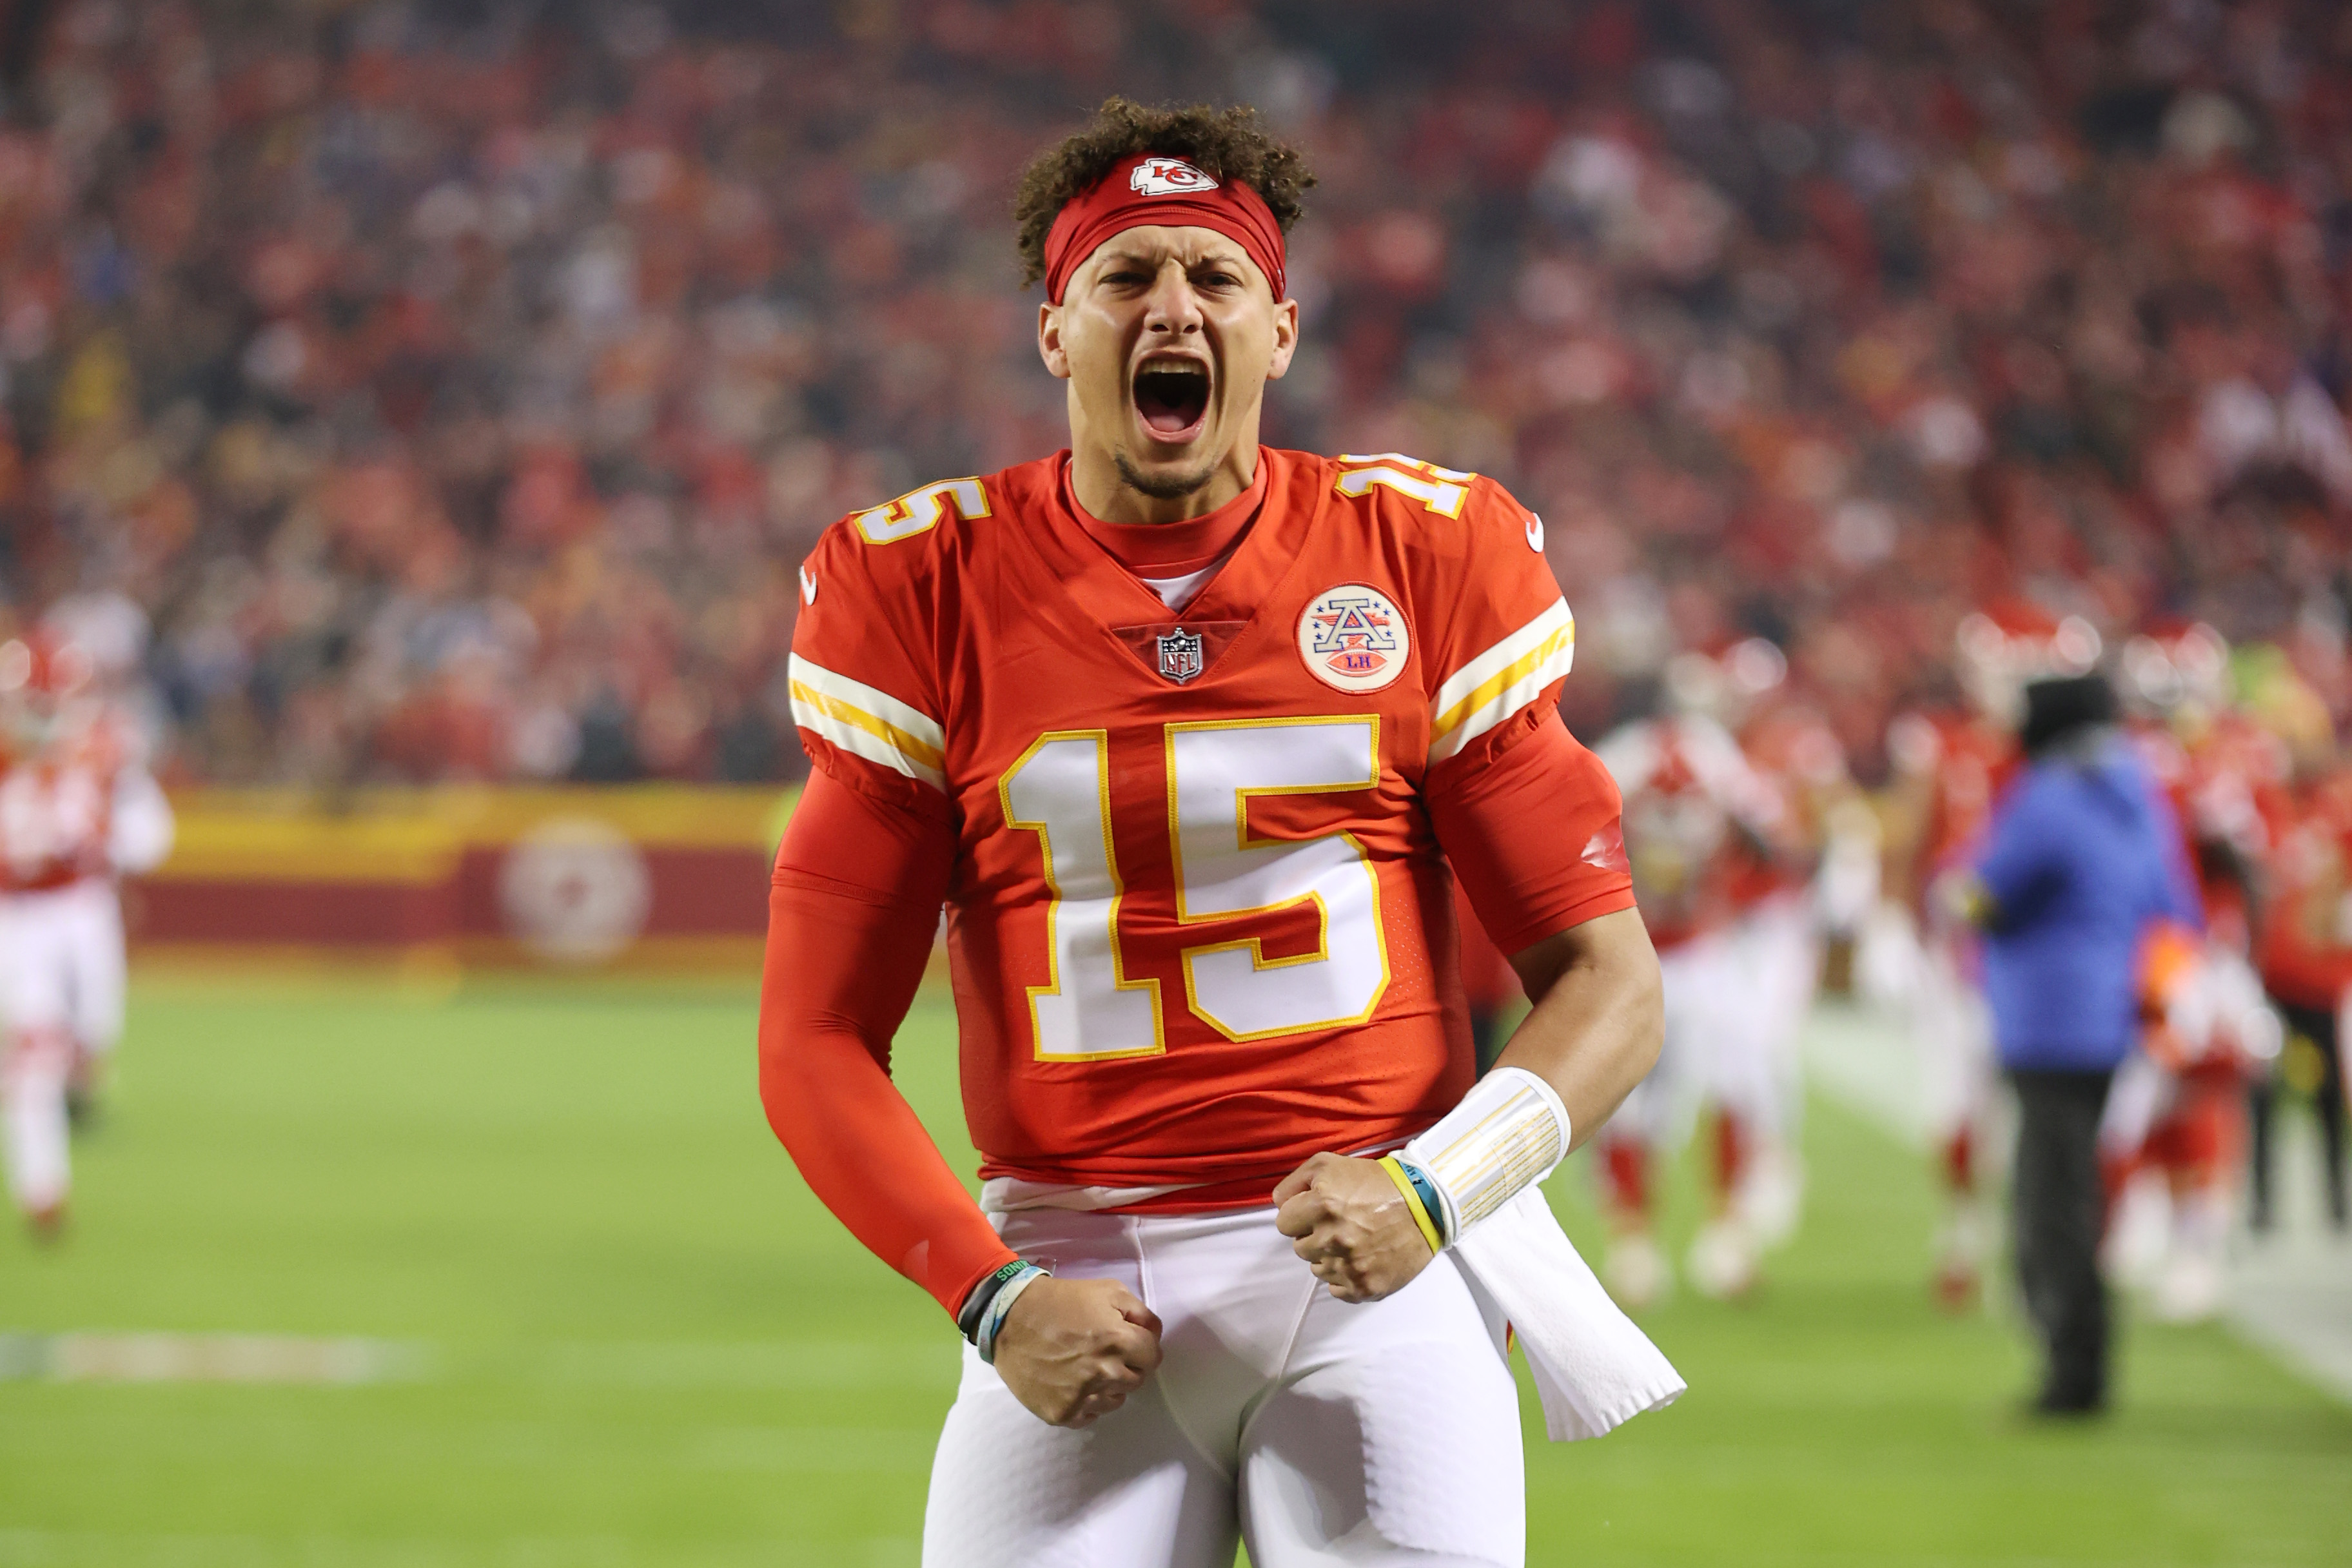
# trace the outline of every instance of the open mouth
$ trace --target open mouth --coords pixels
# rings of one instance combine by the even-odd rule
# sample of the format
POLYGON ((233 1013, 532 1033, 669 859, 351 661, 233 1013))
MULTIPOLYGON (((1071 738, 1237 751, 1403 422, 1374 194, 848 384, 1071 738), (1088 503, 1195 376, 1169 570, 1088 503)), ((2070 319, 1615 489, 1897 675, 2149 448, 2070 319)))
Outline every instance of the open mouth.
POLYGON ((1141 366, 1134 378, 1133 401, 1143 424, 1157 440, 1181 444, 1195 437, 1203 424, 1210 393, 1210 379, 1206 366, 1192 361, 1159 361, 1141 366))

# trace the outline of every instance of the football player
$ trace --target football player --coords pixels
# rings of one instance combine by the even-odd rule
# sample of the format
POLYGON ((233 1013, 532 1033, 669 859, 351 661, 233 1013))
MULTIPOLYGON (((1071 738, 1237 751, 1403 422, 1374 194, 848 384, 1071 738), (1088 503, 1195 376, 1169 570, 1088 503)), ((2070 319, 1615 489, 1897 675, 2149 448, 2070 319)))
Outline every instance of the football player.
POLYGON ((1777 887, 1787 816, 1781 796, 1758 773, 1717 713, 1725 710, 1724 671, 1704 653, 1685 652, 1668 662, 1667 710, 1613 730, 1596 749, 1622 795, 1624 839, 1642 913, 1661 959, 1664 1003, 1662 1059, 1601 1136, 1601 1180, 1612 1235, 1604 1265, 1610 1290, 1636 1310, 1664 1297, 1673 1273, 1654 1236, 1655 1158, 1681 1142, 1700 1106, 1713 1110, 1712 1213, 1690 1249, 1691 1281, 1704 1295, 1740 1296, 1754 1283, 1761 1240, 1738 1201, 1762 1141, 1777 1132, 1781 1083, 1767 1033, 1752 1026, 1758 1010, 1779 1007, 1762 995, 1741 923, 1761 895, 1777 887))
POLYGON ((2275 1075, 2255 1079, 2250 1098, 2252 1228, 2267 1234, 2275 1223, 2276 1121, 2282 1086, 2311 1097, 2320 1136, 2323 1193, 2329 1223, 2338 1234, 2352 1230, 2352 1182, 2347 1182, 2347 1126, 2352 1108, 2344 1060, 2344 1019, 2352 1003, 2352 773, 2340 759, 2325 704, 2275 650, 2255 650, 2246 705, 2286 746, 2292 764, 2285 783, 2263 794, 2272 851, 2256 953, 2260 974, 2286 1026, 2287 1037, 2275 1075))
POLYGON ((2284 1036, 2252 962, 2260 869, 2269 861, 2268 827, 2258 803, 2286 782, 2285 746, 2230 706, 2227 646, 2213 627, 2199 625, 2152 627, 2126 642, 2120 662, 2127 734, 2171 801, 2183 832, 2183 853, 2194 870, 2202 929, 2168 922, 2152 934, 2143 952, 2143 984, 2147 1026, 2141 1050, 2119 1074, 2103 1130, 2110 1196, 2106 1250, 2111 1276, 2148 1289, 2155 1316, 2178 1322, 2210 1319, 2221 1308, 2226 1248, 2242 1160, 2246 1088, 2267 1078, 2284 1036))
POLYGON ((1046 285, 1036 336, 1045 368, 1066 384, 1070 448, 983 477, 945 479, 835 523, 804 564, 790 681, 813 772, 776 864, 761 1033, 761 1093, 772 1124, 819 1197, 878 1256, 931 1293, 970 1342, 930 1479, 926 1564, 1230 1564, 1238 1537, 1257 1563, 1517 1563, 1524 1559, 1523 1465, 1505 1320, 1528 1349, 1554 1435, 1592 1435, 1682 1387, 1576 1260, 1533 1184, 1605 1120, 1658 1050, 1657 964, 1633 903, 1609 778, 1556 716, 1574 633, 1535 517, 1490 479, 1394 455, 1324 458, 1260 445, 1263 385, 1289 367, 1300 324, 1285 283, 1285 237, 1310 176, 1246 110, 1149 110, 1118 100, 1025 172, 1015 205, 1024 263, 1046 285), (946 903, 965 1109, 985 1184, 975 1205, 887 1077, 889 1049, 946 903), (1453 876, 1534 1000, 1494 1070, 1477 1080, 1455 959, 1453 876), (1624 1345, 1624 1376, 1592 1381, 1555 1355, 1565 1310, 1580 1346, 1624 1345))
POLYGON ((1785 659, 1771 643, 1757 637, 1734 647, 1728 662, 1762 667, 1744 683, 1759 694, 1738 726, 1738 739, 1751 768, 1783 803, 1779 853, 1752 865, 1758 889, 1739 921, 1735 940, 1745 959, 1751 1005, 1743 1011, 1742 1047, 1758 1054, 1776 1089, 1769 1122, 1751 1130, 1736 1201, 1740 1216, 1756 1244, 1768 1250, 1794 1236, 1804 1194, 1801 1140, 1805 1099, 1801 1040, 1818 993, 1832 933, 1851 939, 1879 898, 1880 838, 1875 816, 1851 777, 1844 748, 1822 712, 1784 679, 1785 659))
POLYGON ((12 1195, 37 1235, 54 1236, 62 1227, 69 1183, 67 1101, 69 1084, 89 1076, 114 1047, 123 1018, 124 954, 117 876, 152 868, 168 851, 173 833, 170 806, 97 692, 93 662, 82 648, 46 631, 0 644, 0 1015, 6 1026, 5 1061, 0 1061, 0 1100, 5 1100, 8 1174, 12 1195))

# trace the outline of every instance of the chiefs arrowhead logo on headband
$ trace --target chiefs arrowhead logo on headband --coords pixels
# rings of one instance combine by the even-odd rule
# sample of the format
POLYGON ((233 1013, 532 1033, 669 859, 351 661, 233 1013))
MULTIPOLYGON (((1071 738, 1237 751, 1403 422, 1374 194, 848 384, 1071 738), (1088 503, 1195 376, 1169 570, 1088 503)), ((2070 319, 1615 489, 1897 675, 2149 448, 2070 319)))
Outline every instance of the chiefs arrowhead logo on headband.
POLYGON ((1155 156, 1145 159, 1133 169, 1128 184, 1132 191, 1148 195, 1159 195, 1203 191, 1217 188, 1219 182, 1195 166, 1181 159, 1155 156))
POLYGON ((1261 195, 1241 181, 1223 182, 1192 163, 1169 154, 1143 153, 1124 158, 1103 180, 1067 202, 1055 219, 1045 242, 1047 299, 1059 305, 1072 274, 1106 241, 1125 229, 1148 226, 1207 227, 1225 236, 1240 246, 1265 277, 1276 302, 1286 294, 1285 246, 1280 227, 1261 195))

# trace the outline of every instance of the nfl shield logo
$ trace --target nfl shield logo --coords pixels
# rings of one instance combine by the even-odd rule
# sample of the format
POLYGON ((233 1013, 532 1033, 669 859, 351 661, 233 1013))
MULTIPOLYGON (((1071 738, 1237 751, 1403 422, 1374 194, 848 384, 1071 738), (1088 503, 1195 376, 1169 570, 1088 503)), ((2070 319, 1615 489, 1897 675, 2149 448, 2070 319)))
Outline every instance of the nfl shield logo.
POLYGON ((1156 637, 1157 669, 1162 677, 1179 684, 1189 682, 1202 672, 1203 666, 1203 638, 1199 633, 1187 632, 1181 626, 1156 637))

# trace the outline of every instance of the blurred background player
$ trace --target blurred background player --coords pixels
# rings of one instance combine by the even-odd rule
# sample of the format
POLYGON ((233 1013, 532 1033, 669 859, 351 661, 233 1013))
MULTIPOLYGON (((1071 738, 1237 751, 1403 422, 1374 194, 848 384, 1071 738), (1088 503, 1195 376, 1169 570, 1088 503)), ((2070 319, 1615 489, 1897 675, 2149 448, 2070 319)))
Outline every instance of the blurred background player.
POLYGON ((15 1201, 37 1233, 52 1236, 62 1226, 69 1184, 68 1094, 94 1092, 121 1029, 124 998, 124 937, 116 877, 153 868, 170 849, 173 824, 169 804, 138 756, 126 722, 104 700, 96 660, 80 646, 47 630, 0 644, 0 1012, 7 1026, 5 1064, 0 1064, 0 1097, 5 1097, 8 1176, 15 1201))
POLYGON ((1733 646, 1721 661, 1742 752, 1758 777, 1778 799, 1780 828, 1776 852, 1752 859, 1742 872, 1752 891, 1743 899, 1732 937, 1748 985, 1746 1005, 1735 1010, 1727 1048, 1743 1053, 1769 1079, 1769 1115, 1746 1122, 1728 1106, 1717 1108, 1736 1157, 1735 1207, 1757 1247, 1768 1251, 1794 1236, 1805 1185, 1801 1135, 1804 1099, 1801 1036, 1821 987, 1829 942, 1851 943, 1879 899, 1880 838, 1876 818, 1853 784, 1843 745, 1816 701, 1788 678, 1788 663, 1777 644, 1754 637, 1733 646))
POLYGON ((2199 1321, 2212 1318, 2221 1308, 2227 1248, 2244 1146, 2244 1083, 2267 1070, 2281 1047, 2281 1027, 2250 964, 2207 927, 2168 918, 2144 938, 2140 964, 2142 1029, 2137 1050, 2119 1068, 2101 1127, 2104 1181, 2108 1198, 2105 1267, 2111 1279, 2147 1289, 2154 1315, 2169 1321, 2199 1321))
POLYGON ((2238 660, 2245 707, 2264 728, 2279 737, 2287 756, 2287 778, 2263 796, 2272 849, 2264 911, 2255 948, 2260 973, 2284 1022, 2287 1034, 2275 1073, 2260 1079, 2252 1087, 2251 1226, 2261 1234, 2275 1222, 2278 1119, 2282 1089, 2311 1100, 2320 1134, 2324 1196, 2329 1222, 2340 1234, 2348 1226, 2345 1137, 2347 1105, 2342 1054, 2343 1012, 2352 991, 2352 776, 2338 759, 2326 707, 2293 668, 2273 654, 2238 660))
POLYGON ((2280 1048, 2281 1030, 2252 962, 2258 886, 2269 838, 2256 796, 2284 779, 2284 755, 2276 740, 2231 707, 2228 645, 2211 626, 2157 626, 2126 642, 2119 663, 2126 735, 2172 804, 2194 879, 2203 928, 2165 921, 2148 937, 2142 958, 2144 1030, 2140 1049, 2120 1073, 2104 1131, 2110 1201, 2107 1253, 2110 1275, 2149 1291, 2152 1310, 2170 1321, 2210 1319, 2221 1306, 2226 1246, 2242 1183, 2247 1087, 2265 1077, 2280 1048))
POLYGON ((1671 1288, 1674 1270, 1654 1239, 1657 1161, 1685 1140, 1703 1105, 1711 1111, 1710 1214, 1690 1249, 1687 1265, 1694 1288, 1711 1297, 1740 1295, 1755 1281, 1760 1242, 1740 1209, 1742 1184, 1759 1141, 1777 1137, 1783 1090, 1770 1053, 1771 1027, 1757 1027, 1754 1016, 1770 1010, 1755 975, 1756 950, 1743 942, 1742 918, 1774 889, 1786 847, 1788 815, 1778 792, 1752 766, 1721 716, 1779 679, 1779 669, 1750 649, 1750 658, 1718 661, 1694 651, 1668 663, 1661 712, 1621 726, 1594 748, 1623 795, 1623 834, 1639 907, 1659 955, 1666 1007, 1664 1044, 1658 1064, 1598 1136, 1604 1199, 1612 1231, 1603 1278, 1622 1303, 1636 1308, 1660 1300, 1671 1288))

